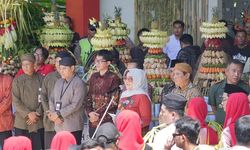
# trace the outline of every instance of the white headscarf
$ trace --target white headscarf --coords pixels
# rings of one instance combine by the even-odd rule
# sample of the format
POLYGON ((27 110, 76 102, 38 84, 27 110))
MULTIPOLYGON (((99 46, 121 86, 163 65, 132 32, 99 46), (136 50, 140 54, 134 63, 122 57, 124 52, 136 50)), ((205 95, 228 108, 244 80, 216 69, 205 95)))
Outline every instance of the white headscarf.
POLYGON ((145 71, 141 69, 138 69, 134 68, 132 69, 128 69, 124 72, 124 76, 131 76, 133 79, 133 89, 131 90, 126 90, 123 92, 122 93, 120 98, 129 97, 133 96, 134 95, 143 94, 147 95, 150 101, 150 97, 148 95, 148 85, 145 71))

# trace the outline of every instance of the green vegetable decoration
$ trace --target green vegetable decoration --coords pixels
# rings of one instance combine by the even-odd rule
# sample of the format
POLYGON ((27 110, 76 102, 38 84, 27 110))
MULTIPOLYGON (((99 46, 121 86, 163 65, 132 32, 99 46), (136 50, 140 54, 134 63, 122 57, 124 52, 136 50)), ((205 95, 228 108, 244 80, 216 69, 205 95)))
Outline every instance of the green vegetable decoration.
POLYGON ((129 32, 130 34, 130 29, 127 28, 127 24, 123 23, 121 20, 121 13, 122 9, 119 7, 115 7, 115 12, 114 10, 115 18, 114 20, 109 21, 109 25, 110 31, 112 35, 112 39, 114 39, 115 43, 114 47, 119 51, 120 60, 126 65, 131 59, 130 52, 130 48, 126 46, 126 41, 128 38, 129 32))
MULTIPOLYGON (((112 38, 112 34, 110 33, 110 29, 104 24, 106 23, 99 22, 99 24, 98 28, 96 28, 97 31, 93 38, 91 39, 91 43, 93 46, 95 51, 102 50, 100 49, 112 50, 114 45, 114 40, 112 38)), ((91 18, 93 19, 90 19, 90 23, 92 21, 96 22, 95 18, 91 18)))
POLYGON ((73 33, 65 23, 64 25, 64 17, 65 13, 57 11, 57 6, 55 1, 52 1, 52 8, 51 6, 52 12, 44 12, 45 16, 43 18, 46 24, 43 28, 40 34, 40 41, 43 46, 48 48, 53 51, 59 51, 57 50, 67 49, 70 45, 73 38, 73 33))
POLYGON ((164 54, 162 48, 163 50, 164 45, 167 41, 168 37, 166 32, 158 30, 158 22, 154 21, 151 24, 151 31, 149 32, 143 32, 140 38, 143 43, 143 47, 144 46, 148 48, 148 53, 145 58, 144 61, 144 68, 146 72, 147 78, 149 82, 153 88, 153 101, 157 103, 160 99, 160 97, 162 90, 164 86, 169 80, 170 76, 166 64, 167 60, 164 54))

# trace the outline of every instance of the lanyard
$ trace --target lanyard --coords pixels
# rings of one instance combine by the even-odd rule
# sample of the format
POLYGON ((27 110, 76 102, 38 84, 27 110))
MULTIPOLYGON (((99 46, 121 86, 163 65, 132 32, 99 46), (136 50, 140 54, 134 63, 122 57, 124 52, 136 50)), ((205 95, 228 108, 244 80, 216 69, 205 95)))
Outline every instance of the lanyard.
POLYGON ((74 74, 74 76, 70 81, 66 87, 65 90, 63 90, 65 81, 63 83, 60 96, 60 102, 62 98, 68 88, 75 76, 74 74))

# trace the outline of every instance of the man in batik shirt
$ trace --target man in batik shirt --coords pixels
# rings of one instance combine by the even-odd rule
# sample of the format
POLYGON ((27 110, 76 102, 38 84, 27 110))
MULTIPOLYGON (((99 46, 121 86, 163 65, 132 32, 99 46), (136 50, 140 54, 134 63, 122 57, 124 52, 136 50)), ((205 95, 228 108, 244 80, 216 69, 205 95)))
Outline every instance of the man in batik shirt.
MULTIPOLYGON (((117 109, 119 90, 119 86, 121 82, 120 78, 114 73, 109 70, 109 66, 111 63, 112 59, 112 55, 110 51, 105 50, 101 50, 99 51, 98 51, 94 62, 97 70, 98 72, 92 74, 88 82, 89 86, 89 90, 87 96, 87 103, 86 110, 89 117, 90 122, 89 125, 89 132, 90 136, 92 136, 96 128, 106 109, 109 103, 112 98, 113 95, 114 97, 113 101, 108 111, 108 113, 115 113, 117 109)), ((107 122, 112 122, 112 119, 109 114, 106 114, 102 123, 107 122)))

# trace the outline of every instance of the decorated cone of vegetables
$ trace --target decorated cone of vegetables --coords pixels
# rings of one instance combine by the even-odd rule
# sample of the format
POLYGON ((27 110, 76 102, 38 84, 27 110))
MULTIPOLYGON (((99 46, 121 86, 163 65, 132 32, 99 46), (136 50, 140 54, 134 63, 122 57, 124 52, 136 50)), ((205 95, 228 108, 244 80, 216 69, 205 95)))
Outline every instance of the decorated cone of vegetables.
POLYGON ((218 22, 217 16, 215 12, 214 11, 212 22, 203 22, 201 28, 200 26, 200 30, 202 33, 202 37, 207 39, 204 40, 205 50, 201 56, 201 60, 194 80, 194 84, 198 85, 198 87, 200 87, 201 92, 205 97, 208 93, 209 88, 213 85, 213 84, 222 80, 226 78, 224 74, 227 61, 227 56, 221 47, 222 41, 220 40, 226 37, 227 28, 225 27, 225 23, 221 22, 218 22))
MULTIPOLYGON (((95 55, 96 55, 97 51, 105 49, 106 50, 113 50, 113 47, 115 43, 115 41, 116 40, 112 39, 112 35, 109 28, 107 28, 106 24, 102 22, 99 21, 98 26, 96 29, 97 32, 96 33, 92 39, 91 38, 91 43, 93 46, 94 51, 91 54, 92 57, 89 57, 85 66, 90 66, 87 71, 82 78, 84 81, 88 81, 92 74, 96 72, 97 72, 96 67, 93 60, 95 55)), ((109 66, 109 70, 112 72, 116 73, 120 78, 121 76, 121 74, 119 72, 119 70, 115 65, 111 64, 109 66)))
POLYGON ((42 29, 41 33, 40 34, 40 42, 42 45, 44 47, 48 49, 49 49, 49 54, 50 52, 49 58, 47 63, 52 64, 54 64, 55 60, 55 53, 59 51, 66 50, 68 49, 70 45, 73 38, 73 33, 70 29, 64 22, 64 17, 65 13, 63 12, 59 12, 57 11, 57 7, 55 2, 52 2, 51 12, 44 12, 45 17, 44 15, 43 19, 46 24, 45 25, 42 29))
POLYGON ((64 17, 65 13, 59 12, 57 10, 56 5, 54 2, 52 5, 52 12, 45 12, 45 17, 43 17, 43 19, 46 24, 43 28, 40 34, 40 41, 43 47, 49 48, 52 52, 52 53, 63 49, 67 49, 70 45, 73 38, 73 33, 65 23, 64 25, 64 17))
POLYGON ((93 38, 91 40, 91 44, 93 45, 93 49, 96 51, 103 49, 110 50, 112 50, 114 45, 114 40, 112 39, 112 35, 109 28, 107 28, 105 24, 101 22, 99 22, 99 27, 96 29, 97 31, 93 38))
POLYGON ((126 24, 121 21, 121 8, 119 7, 115 7, 115 20, 109 21, 109 27, 112 35, 112 39, 116 40, 115 41, 115 45, 114 46, 119 52, 120 58, 122 62, 126 65, 131 60, 130 51, 129 47, 126 46, 126 40, 128 39, 128 35, 130 32, 130 30, 128 29, 126 24))
POLYGON ((154 21, 151 24, 151 31, 149 32, 143 32, 141 36, 140 37, 141 41, 145 44, 142 46, 148 47, 149 49, 144 61, 144 67, 149 82, 153 88, 153 99, 154 103, 159 101, 159 97, 164 86, 167 82, 169 79, 169 74, 168 74, 166 62, 167 60, 165 56, 162 51, 164 45, 167 41, 167 32, 159 31, 158 28, 158 22, 154 21))

